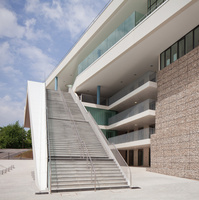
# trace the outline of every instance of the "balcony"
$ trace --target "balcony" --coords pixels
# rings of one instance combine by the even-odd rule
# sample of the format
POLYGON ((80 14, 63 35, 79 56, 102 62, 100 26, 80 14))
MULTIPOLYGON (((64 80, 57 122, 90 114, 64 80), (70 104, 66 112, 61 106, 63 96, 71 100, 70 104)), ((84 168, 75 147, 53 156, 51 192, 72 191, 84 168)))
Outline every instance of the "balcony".
POLYGON ((114 116, 110 118, 109 117, 108 124, 111 125, 112 125, 123 120, 131 117, 138 114, 148 110, 155 110, 155 101, 151 99, 148 99, 143 102, 126 110, 125 110, 114 116))
POLYGON ((144 75, 133 82, 115 94, 111 97, 109 99, 109 105, 110 105, 116 102, 120 99, 132 92, 146 83, 150 81, 152 82, 156 82, 156 73, 151 71, 148 72, 144 74, 144 75))
POLYGON ((138 12, 133 12, 120 26, 109 35, 106 39, 89 54, 78 66, 78 74, 79 74, 85 70, 88 67, 96 60, 102 55, 115 44, 131 30, 133 29, 144 15, 138 12))
POLYGON ((151 139, 149 138, 152 136, 150 135, 155 133, 155 128, 147 128, 140 130, 136 131, 121 135, 109 138, 108 141, 111 143, 118 144, 130 142, 141 140, 147 139, 151 139))

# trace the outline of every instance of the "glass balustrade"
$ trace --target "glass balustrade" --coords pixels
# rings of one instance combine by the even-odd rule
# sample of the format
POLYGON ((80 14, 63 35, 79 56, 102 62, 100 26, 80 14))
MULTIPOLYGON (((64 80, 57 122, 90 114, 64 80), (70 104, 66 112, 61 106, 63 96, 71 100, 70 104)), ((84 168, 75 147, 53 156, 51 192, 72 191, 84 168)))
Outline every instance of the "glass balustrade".
POLYGON ((113 137, 109 138, 108 140, 110 143, 117 144, 129 142, 135 141, 139 140, 148 139, 151 137, 151 134, 154 134, 155 130, 155 128, 146 128, 144 129, 128 133, 113 137))
POLYGON ((151 99, 148 99, 144 101, 143 102, 136 105, 123 111, 112 117, 108 119, 108 124, 110 125, 118 122, 124 119, 128 118, 145 111, 148 110, 155 110, 155 101, 151 99))
POLYGON ((151 71, 148 72, 144 74, 144 75, 127 86, 125 87, 121 90, 115 94, 111 97, 109 99, 109 105, 113 104, 115 102, 131 92, 138 88, 144 84, 149 81, 156 82, 156 73, 151 71))
POLYGON ((135 27, 137 23, 144 15, 140 13, 135 11, 116 29, 98 46, 78 65, 78 74, 79 74, 83 71, 89 66, 103 54, 115 44, 131 30, 135 27))

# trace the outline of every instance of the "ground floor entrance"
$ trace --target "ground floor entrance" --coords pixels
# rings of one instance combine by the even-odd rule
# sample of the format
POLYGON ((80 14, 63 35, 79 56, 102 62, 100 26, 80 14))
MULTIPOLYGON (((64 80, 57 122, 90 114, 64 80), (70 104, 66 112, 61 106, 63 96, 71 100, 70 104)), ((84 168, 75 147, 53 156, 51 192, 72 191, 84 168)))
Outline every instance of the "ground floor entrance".
POLYGON ((150 147, 145 147, 147 148, 140 148, 128 149, 124 150, 126 149, 119 150, 119 151, 129 166, 138 166, 149 167, 150 165, 150 147))

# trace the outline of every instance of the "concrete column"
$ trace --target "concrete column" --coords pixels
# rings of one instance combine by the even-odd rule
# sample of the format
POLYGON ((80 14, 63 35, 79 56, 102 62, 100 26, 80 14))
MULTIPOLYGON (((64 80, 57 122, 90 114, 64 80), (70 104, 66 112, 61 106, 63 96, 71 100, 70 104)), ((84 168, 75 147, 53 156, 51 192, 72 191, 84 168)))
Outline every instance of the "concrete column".
POLYGON ((138 166, 138 149, 135 149, 134 152, 134 166, 138 166))
POLYGON ((143 151, 143 166, 145 167, 149 167, 149 148, 147 147, 148 148, 144 148, 143 151))
POLYGON ((127 150, 127 163, 129 166, 129 150, 127 150))
POLYGON ((58 88, 58 77, 55 77, 55 89, 57 92, 58 88))
POLYGON ((100 105, 100 90, 101 86, 97 86, 97 104, 100 105))

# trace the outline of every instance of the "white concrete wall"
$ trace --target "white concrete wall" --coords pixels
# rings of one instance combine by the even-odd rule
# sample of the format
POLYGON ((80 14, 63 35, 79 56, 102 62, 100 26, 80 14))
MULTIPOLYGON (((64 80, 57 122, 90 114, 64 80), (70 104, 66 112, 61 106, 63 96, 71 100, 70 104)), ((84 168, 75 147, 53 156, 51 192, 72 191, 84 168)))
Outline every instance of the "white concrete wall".
POLYGON ((29 114, 31 127, 32 142, 33 150, 33 154, 35 165, 35 174, 36 184, 38 188, 40 191, 48 189, 47 188, 47 144, 46 123, 46 100, 45 87, 45 83, 40 83, 36 82, 28 81, 27 93, 28 99, 29 114))

